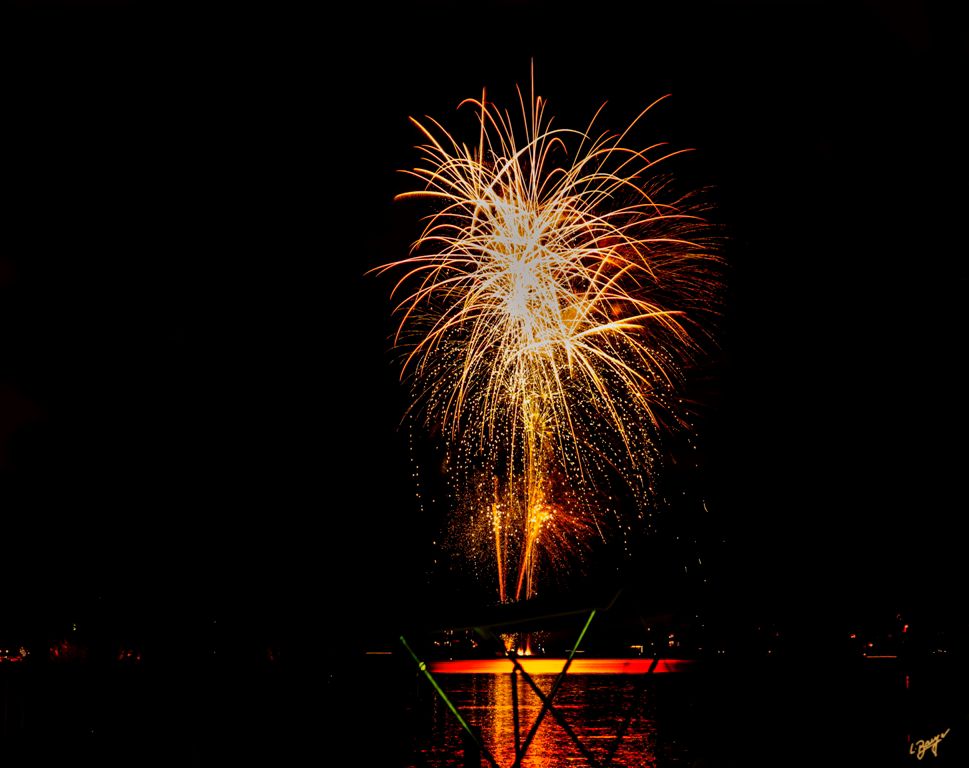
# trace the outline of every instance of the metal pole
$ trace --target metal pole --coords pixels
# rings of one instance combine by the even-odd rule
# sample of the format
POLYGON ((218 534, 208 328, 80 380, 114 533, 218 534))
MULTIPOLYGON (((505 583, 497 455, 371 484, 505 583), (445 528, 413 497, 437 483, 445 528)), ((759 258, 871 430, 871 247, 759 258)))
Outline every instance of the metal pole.
POLYGON ((547 706, 548 711, 573 742, 582 755, 586 758, 592 768, 601 768, 595 758, 581 742, 578 736, 573 730, 564 717, 553 705, 550 697, 546 696, 532 679, 520 666, 516 658, 512 658, 513 663, 520 669, 524 678, 538 698, 547 706))
POLYGON ((651 679, 651 676, 657 665, 660 658, 654 657, 648 670, 643 676, 636 688, 634 695, 626 716, 618 729, 612 745, 601 768, 606 768, 610 765, 627 730, 631 722, 635 708, 644 689, 647 681, 651 679))
POLYGON ((512 668, 511 674, 512 694, 513 719, 514 729, 514 749, 516 760, 520 760, 520 736, 519 707, 517 686, 518 680, 518 666, 512 668))
POLYGON ((527 751, 541 723, 565 676, 577 650, 583 639, 596 613, 594 608, 588 618, 564 665, 562 670, 554 682, 546 700, 543 696, 543 706, 525 739, 520 753, 513 764, 513 768, 521 768, 521 759, 527 751))
POLYGON ((428 680, 449 709, 454 715, 470 740, 480 748, 481 753, 494 768, 500 768, 497 762, 472 728, 463 717, 428 670, 426 663, 420 659, 410 647, 403 636, 399 636, 400 641, 428 680))

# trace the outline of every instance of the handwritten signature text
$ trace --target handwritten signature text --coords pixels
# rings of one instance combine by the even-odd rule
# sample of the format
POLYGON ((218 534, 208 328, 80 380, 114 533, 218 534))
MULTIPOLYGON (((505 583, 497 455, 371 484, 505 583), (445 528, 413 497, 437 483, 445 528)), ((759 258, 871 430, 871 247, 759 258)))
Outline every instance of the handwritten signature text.
POLYGON ((923 740, 921 739, 909 745, 909 754, 916 755, 918 760, 922 760, 926 753, 931 751, 932 755, 938 757, 938 748, 940 743, 949 733, 952 728, 948 728, 943 732, 939 733, 931 738, 923 740))

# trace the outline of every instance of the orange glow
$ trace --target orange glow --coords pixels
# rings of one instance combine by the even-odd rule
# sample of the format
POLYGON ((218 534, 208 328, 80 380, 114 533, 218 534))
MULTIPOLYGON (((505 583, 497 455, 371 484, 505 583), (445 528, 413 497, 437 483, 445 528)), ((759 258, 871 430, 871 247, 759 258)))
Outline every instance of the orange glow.
MULTIPOLYGON (((574 658, 569 668, 569 674, 643 674, 648 672, 653 660, 646 658, 574 658)), ((490 659, 469 659, 433 661, 428 664, 429 671, 436 674, 510 674, 514 668, 512 661, 506 658, 494 658, 490 659)), ((528 675, 558 675, 565 665, 565 658, 534 657, 521 657, 519 663, 528 675)), ((673 659, 662 659, 657 662, 654 673, 663 673, 684 671, 693 662, 689 660, 673 659)))

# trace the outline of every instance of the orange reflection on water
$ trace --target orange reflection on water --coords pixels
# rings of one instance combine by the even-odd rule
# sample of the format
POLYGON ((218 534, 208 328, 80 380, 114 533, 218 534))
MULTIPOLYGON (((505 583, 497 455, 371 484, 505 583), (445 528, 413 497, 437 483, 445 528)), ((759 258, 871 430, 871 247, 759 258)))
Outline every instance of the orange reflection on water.
MULTIPOLYGON (((452 698, 469 723, 479 730, 480 738, 499 766, 512 766, 516 759, 516 744, 525 751, 521 761, 522 768, 547 768, 551 766, 586 765, 583 749, 597 761, 603 762, 614 747, 617 751, 612 764, 639 767, 654 765, 656 732, 649 692, 637 692, 636 677, 628 675, 610 678, 599 675, 567 675, 552 701, 556 712, 576 735, 582 746, 578 746, 550 711, 546 711, 526 750, 525 743, 543 708, 543 701, 521 674, 474 674, 449 678, 452 698), (631 715, 628 729, 617 745, 616 734, 626 715, 631 715)), ((435 768, 453 767, 462 754, 460 730, 455 720, 444 712, 449 745, 426 751, 423 764, 435 768)), ((558 674, 536 673, 532 680, 545 696, 550 693, 558 674)), ((556 672, 561 671, 562 659, 532 659, 527 661, 559 662, 556 672)))
MULTIPOLYGON (((652 658, 574 658, 569 668, 569 674, 646 674, 653 662, 652 658)), ((431 672, 437 674, 510 674, 514 668, 513 662, 507 658, 493 658, 489 659, 468 659, 431 661, 428 665, 431 672)), ((517 661, 528 675, 558 675, 567 661, 563 658, 533 657, 522 657, 517 661)), ((657 661, 653 674, 682 671, 692 662, 688 660, 674 659, 662 659, 657 661)))
MULTIPOLYGON (((575 658, 551 701, 556 712, 546 710, 521 760, 521 768, 540 768, 588 764, 586 755, 603 764, 615 749, 611 764, 644 768, 655 766, 658 746, 653 687, 648 684, 651 658, 575 658), (562 718, 581 744, 580 747, 557 718, 562 718), (623 737, 617 742, 617 733, 624 728, 623 737)), ((518 658, 531 683, 522 674, 514 673, 511 660, 503 658, 430 662, 430 671, 439 677, 442 688, 472 728, 477 730, 480 740, 500 767, 512 766, 517 759, 516 746, 521 751, 543 708, 542 697, 533 689, 533 683, 547 698, 565 663, 565 658, 518 658)), ((467 744, 459 723, 439 700, 436 709, 437 735, 418 749, 422 756, 416 765, 428 768, 453 768, 461 763, 467 744)), ((661 660, 653 671, 662 673, 682 670, 691 662, 684 660, 661 660)))

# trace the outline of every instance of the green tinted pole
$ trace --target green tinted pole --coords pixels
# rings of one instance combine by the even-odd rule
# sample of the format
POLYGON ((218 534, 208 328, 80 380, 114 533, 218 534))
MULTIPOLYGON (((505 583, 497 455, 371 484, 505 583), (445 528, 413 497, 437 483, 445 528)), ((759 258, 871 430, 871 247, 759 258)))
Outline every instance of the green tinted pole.
POLYGON ((561 671, 555 681, 547 697, 543 701, 543 705, 524 742, 512 768, 520 768, 522 758, 526 753, 560 686, 564 679, 568 669, 596 613, 593 608, 577 640, 574 644, 561 671))
POLYGON ((425 662, 420 659, 410 647, 404 637, 400 635, 400 641, 433 687, 448 708, 452 712, 463 729, 470 738, 478 747, 488 762, 496 768, 500 768, 495 759, 481 742, 474 731, 447 696, 430 672, 425 662))
MULTIPOLYGON (((530 676, 525 672, 517 658, 508 654, 511 660, 533 692, 537 696, 549 713, 566 733, 592 768, 600 768, 599 764, 595 758, 583 744, 566 719, 553 704, 551 700, 551 694, 547 697, 530 676)), ((516 751, 516 758, 520 760, 524 757, 524 750, 516 751)))

